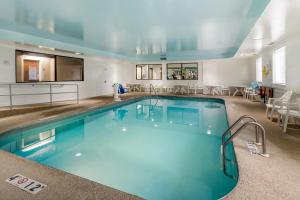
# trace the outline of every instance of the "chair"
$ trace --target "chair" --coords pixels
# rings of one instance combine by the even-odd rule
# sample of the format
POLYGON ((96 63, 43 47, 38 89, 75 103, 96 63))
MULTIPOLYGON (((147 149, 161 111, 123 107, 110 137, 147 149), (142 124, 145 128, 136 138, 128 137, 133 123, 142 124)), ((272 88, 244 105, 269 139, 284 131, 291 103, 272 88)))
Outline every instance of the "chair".
POLYGON ((206 95, 210 95, 211 93, 211 87, 209 86, 204 86, 203 89, 203 94, 206 95))
POLYGON ((221 90, 221 94, 224 95, 226 91, 228 94, 229 97, 230 95, 230 87, 228 87, 222 86, 221 90))
POLYGON ((285 105, 286 108, 285 109, 282 105, 281 108, 277 110, 278 116, 278 124, 281 125, 281 121, 282 119, 283 127, 283 132, 285 133, 287 132, 287 128, 288 124, 290 118, 295 118, 300 119, 300 99, 297 99, 297 103, 290 103, 285 105))
POLYGON ((249 99, 253 101, 259 101, 259 95, 260 95, 258 91, 254 89, 253 89, 249 91, 247 96, 248 96, 249 99))
POLYGON ((211 92, 213 96, 217 95, 217 96, 222 94, 222 87, 218 86, 214 86, 211 91, 211 92))
POLYGON ((268 103, 266 105, 266 114, 269 119, 269 111, 271 108, 271 113, 270 118, 272 122, 273 120, 273 118, 274 112, 280 108, 282 109, 286 109, 286 104, 290 103, 291 99, 293 95, 293 91, 287 91, 282 97, 278 98, 269 98, 268 103))
POLYGON ((198 85, 197 87, 196 85, 196 94, 200 93, 201 94, 205 93, 204 92, 204 87, 202 85, 198 85), (202 92, 199 92, 200 91, 202 92))
POLYGON ((197 85, 195 84, 193 85, 189 85, 188 92, 189 90, 189 94, 193 94, 191 93, 197 94, 197 85))
POLYGON ((243 97, 247 99, 249 98, 249 94, 252 92, 252 88, 244 88, 244 93, 243 97))

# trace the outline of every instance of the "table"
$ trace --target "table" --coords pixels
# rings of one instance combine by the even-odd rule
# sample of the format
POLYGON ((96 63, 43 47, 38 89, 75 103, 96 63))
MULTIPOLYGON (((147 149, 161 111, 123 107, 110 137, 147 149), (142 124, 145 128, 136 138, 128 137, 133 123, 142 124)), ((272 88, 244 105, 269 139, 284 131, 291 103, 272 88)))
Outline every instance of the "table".
POLYGON ((133 92, 140 92, 141 90, 141 84, 128 84, 129 90, 133 92))
POLYGON ((189 93, 189 89, 188 85, 174 85, 174 91, 175 95, 177 93, 185 94, 183 93, 189 93))
POLYGON ((205 85, 204 87, 204 91, 203 93, 210 95, 220 95, 221 93, 221 86, 205 85))
POLYGON ((235 93, 234 91, 233 96, 237 96, 238 93, 240 93, 243 97, 245 93, 244 92, 244 91, 247 86, 230 86, 235 89, 235 93))

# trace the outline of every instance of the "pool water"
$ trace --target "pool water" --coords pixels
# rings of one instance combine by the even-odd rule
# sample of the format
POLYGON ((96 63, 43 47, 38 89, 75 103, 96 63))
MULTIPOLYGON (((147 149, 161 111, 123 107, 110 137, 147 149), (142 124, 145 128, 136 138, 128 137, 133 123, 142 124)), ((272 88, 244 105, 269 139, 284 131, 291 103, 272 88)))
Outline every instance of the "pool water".
MULTIPOLYGON (((11 152, 20 156, 88 179, 146 199, 219 199, 231 191, 237 183, 237 178, 231 178, 223 173, 220 156, 221 135, 228 127, 227 116, 224 101, 215 99, 170 98, 144 98, 125 105, 117 106, 104 110, 98 110, 57 122, 52 123, 13 134, 6 134, 0 138, 1 149, 11 152)), ((228 170, 234 177, 238 176, 236 164, 231 163, 228 170)), ((227 156, 234 158, 233 145, 229 145, 227 156)))

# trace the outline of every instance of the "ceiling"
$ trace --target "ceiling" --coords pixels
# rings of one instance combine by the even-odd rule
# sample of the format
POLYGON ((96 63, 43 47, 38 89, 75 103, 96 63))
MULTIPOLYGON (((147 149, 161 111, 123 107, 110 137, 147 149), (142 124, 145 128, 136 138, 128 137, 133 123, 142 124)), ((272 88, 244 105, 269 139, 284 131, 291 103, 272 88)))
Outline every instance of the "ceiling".
POLYGON ((155 61, 165 57, 169 60, 189 60, 233 57, 268 4, 270 0, 140 0, 21 0, 0 0, 0 39, 4 40, 37 45, 94 55, 100 55, 142 61, 155 61))
POLYGON ((252 56, 259 53, 265 49, 274 47, 283 43, 290 38, 300 34, 300 0, 272 0, 267 7, 264 12, 255 25, 249 34, 247 38, 243 43, 240 48, 236 56, 252 56))

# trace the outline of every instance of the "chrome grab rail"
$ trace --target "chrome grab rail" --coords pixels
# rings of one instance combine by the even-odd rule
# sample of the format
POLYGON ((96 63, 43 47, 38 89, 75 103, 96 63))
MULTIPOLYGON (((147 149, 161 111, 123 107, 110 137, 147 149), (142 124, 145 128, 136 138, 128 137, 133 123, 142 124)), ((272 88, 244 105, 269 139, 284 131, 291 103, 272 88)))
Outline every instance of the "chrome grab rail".
MULTIPOLYGON (((227 173, 226 168, 226 160, 229 160, 227 159, 226 158, 226 147, 241 131, 249 126, 255 126, 256 128, 256 130, 260 130, 261 135, 262 139, 262 144, 261 142, 262 148, 262 152, 257 154, 265 157, 269 157, 269 154, 267 154, 266 145, 266 135, 264 127, 260 124, 256 122, 247 122, 237 129, 229 138, 224 141, 222 141, 221 149, 222 161, 223 170, 226 175, 232 177, 232 176, 227 173)), ((227 133, 226 131, 225 134, 227 133)))
POLYGON ((266 157, 270 156, 266 153, 266 142, 265 144, 266 138, 265 131, 264 127, 259 124, 255 118, 249 115, 246 115, 242 116, 237 120, 223 133, 222 138, 221 152, 222 160, 222 165, 225 176, 226 175, 232 178, 236 178, 227 173, 226 168, 226 161, 232 161, 228 159, 227 160, 225 149, 226 151, 226 146, 240 133, 240 131, 247 127, 251 125, 256 127, 255 128, 255 134, 256 142, 254 142, 258 145, 262 145, 262 153, 258 153, 261 155, 266 157), (231 131, 244 119, 247 119, 248 122, 244 123, 232 134, 231 135, 231 131), (262 142, 261 144, 259 141, 259 131, 261 132, 262 142), (230 133, 230 137, 226 139, 226 138, 230 133))
MULTIPOLYGON (((244 119, 249 119, 254 122, 257 122, 257 120, 253 117, 249 115, 244 115, 242 116, 237 120, 223 133, 222 138, 222 144, 224 141, 226 136, 230 133, 231 133, 230 131, 238 125, 240 121, 241 122, 244 119)), ((259 144, 258 128, 256 126, 256 143, 259 144)))
POLYGON ((53 95, 66 94, 76 94, 76 102, 78 105, 79 101, 79 88, 78 84, 66 84, 50 83, 48 84, 42 83, 0 83, 0 86, 8 86, 8 94, 0 94, 0 97, 9 97, 9 106, 11 110, 15 105, 13 103, 13 97, 18 96, 25 96, 32 95, 30 96, 43 95, 49 95, 49 103, 52 104, 53 102, 53 95), (45 86, 49 87, 49 92, 33 93, 13 93, 13 86, 33 86, 31 87, 40 86, 45 86), (53 92, 53 86, 61 86, 59 87, 68 86, 76 86, 76 91, 74 92, 53 92))
POLYGON ((151 94, 151 89, 153 89, 155 95, 157 96, 157 93, 153 85, 154 84, 150 84, 150 96, 151 94))

